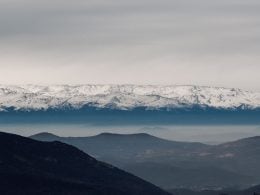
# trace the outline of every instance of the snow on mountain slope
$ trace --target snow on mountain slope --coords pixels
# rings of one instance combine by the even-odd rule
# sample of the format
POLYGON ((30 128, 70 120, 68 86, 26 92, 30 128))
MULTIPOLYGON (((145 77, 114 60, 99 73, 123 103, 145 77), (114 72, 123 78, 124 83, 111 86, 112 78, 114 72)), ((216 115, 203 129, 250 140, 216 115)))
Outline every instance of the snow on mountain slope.
POLYGON ((145 107, 148 109, 156 109, 165 108, 169 109, 180 108, 188 108, 193 106, 210 107, 220 109, 231 109, 242 108, 253 109, 260 108, 260 92, 252 92, 235 89, 213 87, 191 86, 164 86, 142 85, 76 85, 72 86, 66 85, 52 85, 48 86, 28 85, 14 86, 0 85, 0 110, 4 111, 8 108, 13 108, 16 110, 36 110, 59 109, 68 107, 76 109, 82 108, 83 106, 90 105, 99 108, 114 108, 124 110, 132 109, 138 107, 145 107))

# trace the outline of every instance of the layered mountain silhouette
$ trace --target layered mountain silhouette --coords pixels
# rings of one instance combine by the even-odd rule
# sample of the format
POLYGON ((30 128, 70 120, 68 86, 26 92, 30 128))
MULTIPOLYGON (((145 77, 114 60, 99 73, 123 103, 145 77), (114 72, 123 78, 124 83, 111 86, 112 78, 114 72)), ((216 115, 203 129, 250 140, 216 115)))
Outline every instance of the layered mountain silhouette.
POLYGON ((260 137, 255 137, 243 139, 233 142, 226 143, 218 145, 208 145, 199 143, 181 142, 171 141, 155 137, 148 134, 132 134, 128 135, 105 133, 100 134, 96 136, 86 137, 61 137, 47 133, 40 133, 30 138, 46 141, 52 141, 56 140, 73 145, 103 161, 113 164, 146 180, 166 189, 175 188, 186 188, 199 190, 204 189, 214 189, 235 187, 244 188, 260 183, 260 173, 259 169, 260 159, 260 137))
POLYGON ((42 142, 16 135, 0 132, 0 194, 17 194, 21 195, 26 194, 77 194, 100 195, 167 195, 168 193, 153 185, 135 176, 121 170, 111 165, 98 161, 75 147, 57 141, 51 142, 42 142))
POLYGON ((184 156, 191 151, 201 150, 202 149, 207 148, 207 145, 199 143, 179 142, 175 141, 171 141, 163 139, 150 135, 146 133, 130 134, 124 134, 102 133, 98 135, 89 137, 60 137, 53 134, 47 133, 39 133, 30 137, 37 140, 46 141, 59 141, 73 145, 90 154, 100 159, 105 160, 111 163, 122 165, 122 163, 139 162, 145 159, 154 158, 159 155, 161 161, 163 158, 168 157, 168 154, 173 153, 180 156, 184 156))

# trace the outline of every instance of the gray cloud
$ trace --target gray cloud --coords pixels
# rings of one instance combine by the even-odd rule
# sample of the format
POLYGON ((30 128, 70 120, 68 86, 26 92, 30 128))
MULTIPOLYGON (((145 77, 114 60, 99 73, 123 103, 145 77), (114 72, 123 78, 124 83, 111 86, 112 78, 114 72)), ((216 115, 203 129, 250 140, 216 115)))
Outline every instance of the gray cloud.
POLYGON ((209 0, 134 0, 130 1, 122 0, 77 0, 73 1, 61 0, 47 0, 43 1, 23 0, 0 0, 0 83, 39 83, 43 84, 52 83, 112 83, 181 84, 217 85, 231 87, 237 87, 256 90, 260 90, 259 82, 260 62, 260 2, 256 0, 221 0, 217 1, 209 0))

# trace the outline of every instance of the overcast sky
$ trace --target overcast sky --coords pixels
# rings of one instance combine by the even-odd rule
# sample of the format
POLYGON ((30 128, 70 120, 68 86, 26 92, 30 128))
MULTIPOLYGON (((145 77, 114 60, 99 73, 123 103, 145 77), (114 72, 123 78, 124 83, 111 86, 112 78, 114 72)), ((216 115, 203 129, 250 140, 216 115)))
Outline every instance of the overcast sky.
POLYGON ((260 91, 260 0, 254 0, 118 0, 0 0, 0 83, 7 84, 65 84, 105 83, 160 84, 189 84, 234 87, 260 91))

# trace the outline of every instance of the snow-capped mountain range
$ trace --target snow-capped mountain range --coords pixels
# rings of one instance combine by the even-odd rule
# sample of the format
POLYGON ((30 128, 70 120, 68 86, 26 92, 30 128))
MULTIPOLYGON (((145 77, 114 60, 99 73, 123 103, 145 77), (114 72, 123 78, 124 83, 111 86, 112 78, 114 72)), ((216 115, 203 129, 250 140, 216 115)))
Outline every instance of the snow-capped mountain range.
POLYGON ((62 109, 66 108, 79 109, 88 106, 99 108, 97 109, 107 108, 123 110, 129 110, 140 107, 152 110, 155 109, 163 109, 190 108, 195 106, 204 108, 207 107, 219 109, 256 109, 260 108, 260 92, 253 92, 232 88, 209 87, 203 86, 188 86, 170 85, 166 86, 152 85, 52 85, 48 86, 30 85, 11 86, 9 85, 0 85, 0 111, 4 112, 11 108, 18 111, 23 110, 29 111, 34 110, 62 109))

